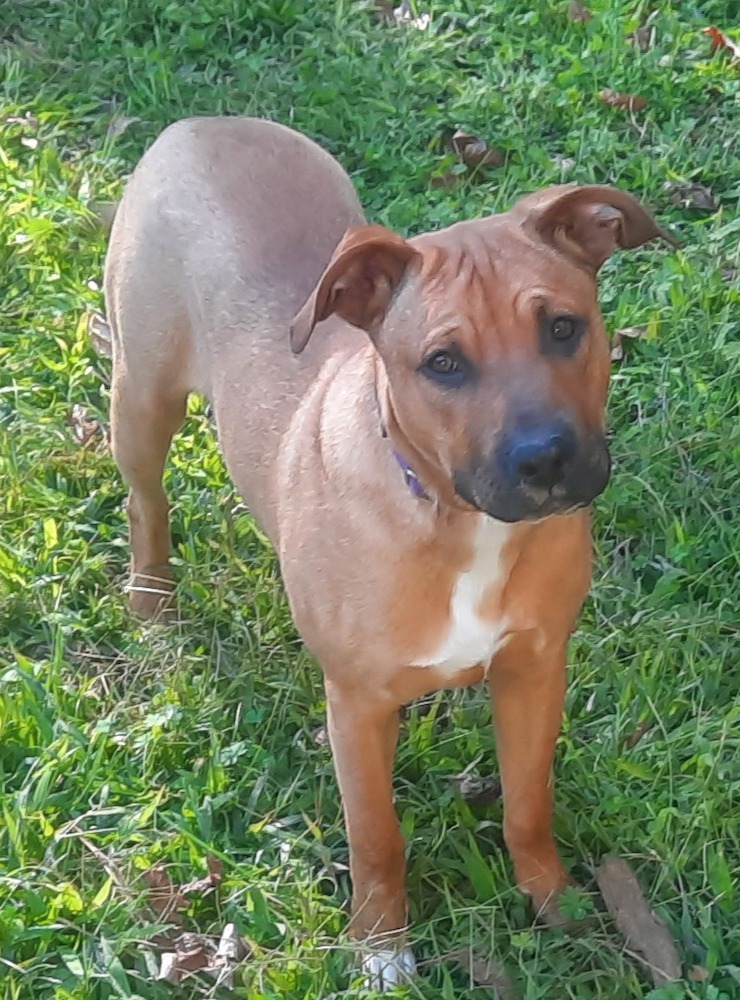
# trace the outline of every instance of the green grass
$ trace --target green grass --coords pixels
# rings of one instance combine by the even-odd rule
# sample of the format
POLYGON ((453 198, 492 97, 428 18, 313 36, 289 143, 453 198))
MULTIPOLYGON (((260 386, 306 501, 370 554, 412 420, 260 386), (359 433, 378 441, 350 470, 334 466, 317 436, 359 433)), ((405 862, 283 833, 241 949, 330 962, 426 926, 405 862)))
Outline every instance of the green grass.
POLYGON ((104 242, 86 206, 117 197, 132 165, 165 123, 191 113, 253 113, 291 123, 321 141, 350 170, 371 217, 407 233, 507 207, 521 193, 564 180, 618 183, 640 196, 682 237, 682 251, 656 245, 611 261, 603 271, 602 302, 609 329, 647 323, 652 338, 631 343, 613 382, 610 406, 616 472, 595 513, 598 555, 593 592, 571 647, 572 676, 557 766, 557 832, 565 859, 586 889, 593 925, 579 938, 538 931, 513 885, 500 831, 500 804, 473 809, 451 792, 448 779, 470 764, 483 775, 495 767, 485 691, 444 694, 410 711, 397 763, 397 802, 410 849, 409 888, 421 978, 398 995, 428 998, 486 997, 444 955, 471 945, 502 963, 524 1000, 732 999, 740 997, 740 712, 738 708, 737 562, 740 171, 737 155, 739 74, 700 31, 709 23, 732 29, 735 3, 593 1, 588 24, 570 23, 565 2, 432 1, 429 30, 377 24, 369 3, 296 0, 78 0, 74 3, 6 0, 0 10, 0 773, 0 985, 4 1000, 93 1000, 205 995, 211 986, 195 979, 179 990, 152 980, 151 922, 142 911, 141 870, 161 861, 183 882, 204 872, 208 852, 224 860, 220 894, 193 901, 187 926, 209 933, 233 919, 255 949, 242 971, 237 996, 292 999, 356 995, 351 962, 342 941, 347 895, 346 844, 329 753, 312 735, 324 718, 321 681, 292 628, 274 561, 226 478, 201 405, 176 444, 168 474, 182 624, 169 630, 130 621, 122 594, 127 562, 122 485, 101 434, 81 448, 67 423, 74 403, 106 422, 108 368, 86 341, 85 313, 99 307, 104 242), (698 965, 709 977, 657 991, 629 955, 595 891, 592 867, 608 851, 629 857, 649 898, 678 941, 687 971, 698 965), (456 126, 487 139, 507 156, 505 165, 440 188, 428 182, 450 166, 439 137, 456 126), (666 185, 693 181, 711 187, 719 207, 714 213, 675 205, 666 185), (649 106, 633 118, 598 101, 604 86, 646 97, 649 106), (657 45, 641 54, 624 38, 654 8, 657 45), (107 134, 112 114, 137 119, 120 135, 107 134))

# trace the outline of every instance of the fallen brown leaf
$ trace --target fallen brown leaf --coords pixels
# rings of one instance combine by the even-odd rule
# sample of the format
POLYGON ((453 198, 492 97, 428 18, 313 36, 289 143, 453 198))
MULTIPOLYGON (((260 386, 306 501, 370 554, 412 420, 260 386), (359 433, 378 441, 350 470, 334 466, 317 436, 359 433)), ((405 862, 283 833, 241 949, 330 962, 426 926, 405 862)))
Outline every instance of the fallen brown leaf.
POLYGON ((178 926, 183 926, 183 919, 180 911, 188 907, 188 901, 185 897, 172 882, 165 868, 161 865, 157 865, 143 872, 142 876, 149 890, 146 901, 154 912, 163 919, 178 926))
POLYGON ((641 52, 646 52, 655 46, 656 38, 656 29, 653 23, 659 15, 659 11, 653 10, 643 22, 637 27, 635 31, 628 34, 627 39, 636 48, 641 52))
POLYGON ((89 443, 91 439, 101 432, 101 424, 96 418, 90 418, 85 407, 77 403, 72 406, 67 422, 72 430, 75 439, 83 448, 89 443))
POLYGON ((607 88, 601 91, 601 98, 602 102, 611 107, 634 112, 644 109, 647 105, 647 101, 644 97, 630 95, 607 88))
POLYGON ((514 996, 514 988, 512 982, 499 963, 490 958, 486 958, 470 949, 461 949, 445 956, 446 960, 453 961, 463 969, 468 976, 472 984, 479 987, 489 987, 491 991, 491 996, 499 1000, 508 1000, 514 996))
POLYGON ((0 122, 10 125, 19 125, 32 127, 36 127, 38 124, 38 120, 31 112, 27 111, 22 115, 12 114, 12 113, 0 116, 0 122))
POLYGON ((394 10, 392 0, 376 0, 374 5, 375 11, 375 16, 377 20, 382 22, 393 23, 395 19, 394 14, 394 10))
POLYGON ((164 952, 160 958, 160 966, 157 979, 176 984, 180 983, 187 974, 202 970, 206 970, 211 966, 216 949, 214 944, 206 938, 200 935, 189 933, 182 933, 174 943, 175 950, 164 952))
POLYGON ((184 932, 170 943, 170 949, 161 954, 157 979, 177 985, 194 972, 204 972, 216 979, 216 985, 233 988, 234 973, 239 963, 249 956, 249 949, 232 922, 224 926, 220 938, 184 932))
POLYGON ((726 34, 715 26, 708 26, 701 31, 711 38, 711 51, 723 50, 729 53, 732 63, 740 60, 740 44, 736 42, 726 34))
POLYGON ((650 46, 650 37, 651 33, 649 27, 642 25, 633 32, 627 35, 628 40, 641 52, 649 51, 650 46))
POLYGON ((403 0, 400 6, 394 9, 393 15, 397 23, 403 23, 420 30, 426 30, 430 24, 431 18, 428 13, 421 13, 417 16, 415 16, 408 0, 403 0))
POLYGON ((688 973, 688 979, 693 982, 705 982, 711 979, 711 973, 706 968, 699 966, 692 966, 688 973))
POLYGON ((675 945, 666 927, 652 911, 631 868, 625 860, 617 857, 605 857, 596 873, 597 881, 608 910, 629 948, 645 961, 649 969, 654 985, 658 987, 681 978, 681 962, 675 945))
POLYGON ((588 9, 578 0, 574 0, 569 4, 568 11, 568 16, 571 21, 585 23, 589 21, 592 17, 592 16, 588 9))
POLYGON ((652 722, 648 720, 644 720, 630 733, 622 740, 622 748, 626 750, 634 748, 640 741, 652 728, 652 722))
POLYGON ((203 877, 192 880, 180 886, 179 891, 183 896, 200 895, 204 895, 213 890, 218 883, 214 882, 210 874, 203 877))
POLYGON ((615 331, 611 339, 610 344, 611 360, 614 362, 621 362, 624 357, 624 351, 623 340, 643 338, 647 336, 648 326, 636 326, 632 327, 624 328, 615 331))
POLYGON ((450 170, 446 170, 440 173, 436 173, 431 176, 429 180, 429 186, 433 188, 449 188, 455 185, 459 181, 459 176, 450 170))
POLYGON ((557 153, 552 159, 553 165, 558 169, 564 172, 572 169, 576 164, 575 158, 563 156, 557 153))
POLYGON ((458 795, 471 805, 482 805, 494 803, 501 798, 501 783, 499 779, 494 777, 478 777, 464 772, 453 777, 450 781, 450 785, 458 795))
POLYGON ((311 737, 315 745, 321 747, 325 747, 329 746, 329 738, 327 729, 325 725, 321 725, 311 732, 311 737))
POLYGON ((691 208, 706 211, 716 211, 718 203, 713 193, 709 187, 698 183, 675 183, 669 182, 666 186, 671 192, 670 199, 673 204, 685 208, 691 208))
POLYGON ((108 358, 112 357, 112 335, 110 327, 104 315, 98 311, 92 311, 88 313, 87 324, 87 332, 94 348, 101 355, 108 358))
POLYGON ((212 856, 208 855, 206 861, 208 872, 207 876, 192 880, 179 887, 179 892, 184 896, 202 894, 208 893, 221 883, 223 876, 223 863, 218 859, 212 856))
POLYGON ((210 855, 206 855, 206 865, 210 876, 214 885, 218 884, 222 881, 224 866, 221 860, 210 855))
POLYGON ((216 957, 221 959, 225 962, 237 962, 241 961, 247 957, 249 953, 249 949, 237 930, 235 924, 231 923, 225 925, 216 952, 216 957))
POLYGON ((498 150, 489 146, 485 141, 475 136, 468 134, 461 130, 457 130, 452 136, 450 142, 455 153, 463 164, 470 168, 476 168, 484 166, 501 166, 504 161, 504 155, 498 150))

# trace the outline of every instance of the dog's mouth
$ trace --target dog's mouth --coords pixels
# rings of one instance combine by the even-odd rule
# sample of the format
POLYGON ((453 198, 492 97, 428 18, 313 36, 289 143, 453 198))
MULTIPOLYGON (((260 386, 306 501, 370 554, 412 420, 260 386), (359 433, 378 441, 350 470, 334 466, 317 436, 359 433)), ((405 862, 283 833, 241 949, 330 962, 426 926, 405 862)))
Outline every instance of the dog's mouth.
POLYGON ((549 485, 535 485, 522 482, 508 482, 498 474, 498 464, 490 461, 471 469, 456 472, 453 477, 454 489, 459 498, 480 512, 506 523, 539 521, 552 516, 564 516, 589 506, 606 487, 609 480, 611 465, 608 449, 603 441, 598 446, 583 450, 576 460, 564 472, 559 480, 549 485))

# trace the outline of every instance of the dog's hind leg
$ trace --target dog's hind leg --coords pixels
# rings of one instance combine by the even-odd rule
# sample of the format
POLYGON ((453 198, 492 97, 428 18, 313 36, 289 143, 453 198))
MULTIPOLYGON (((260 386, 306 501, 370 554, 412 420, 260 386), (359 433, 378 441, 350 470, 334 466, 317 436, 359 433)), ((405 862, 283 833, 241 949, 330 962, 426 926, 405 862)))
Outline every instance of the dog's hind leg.
POLYGON ((130 605, 134 612, 145 617, 152 617, 165 608, 172 591, 169 557, 170 542, 168 501, 162 484, 163 471, 172 438, 183 422, 186 410, 187 392, 175 392, 162 386, 143 385, 122 366, 119 370, 114 369, 111 397, 111 427, 112 449, 115 460, 129 487, 128 510, 131 556, 130 605))

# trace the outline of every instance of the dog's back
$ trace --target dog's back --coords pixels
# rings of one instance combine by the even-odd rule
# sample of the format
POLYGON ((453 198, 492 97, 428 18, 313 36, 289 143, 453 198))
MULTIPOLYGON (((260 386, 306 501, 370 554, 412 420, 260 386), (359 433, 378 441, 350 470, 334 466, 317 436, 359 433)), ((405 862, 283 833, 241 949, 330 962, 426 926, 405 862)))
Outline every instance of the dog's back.
MULTIPOLYGON (((240 463, 249 455, 255 467, 248 472, 258 494, 287 423, 327 355, 340 348, 331 335, 317 339, 315 350, 298 359, 290 353, 289 324, 309 295, 347 227, 364 219, 353 185, 336 160, 305 137, 279 124, 249 118, 193 118, 170 125, 143 157, 128 184, 113 225, 105 272, 106 304, 113 337, 115 377, 135 380, 137 398, 151 397, 152 406, 186 398, 190 391, 200 391, 211 400, 228 464, 230 452, 227 428, 238 429, 240 463), (239 400, 239 419, 223 419, 222 408, 234 405, 239 400)), ((347 350, 363 345, 362 337, 346 338, 347 350)), ((261 496, 248 497, 260 513, 261 496)), ((245 484, 239 470, 231 469, 242 488, 245 484)))

